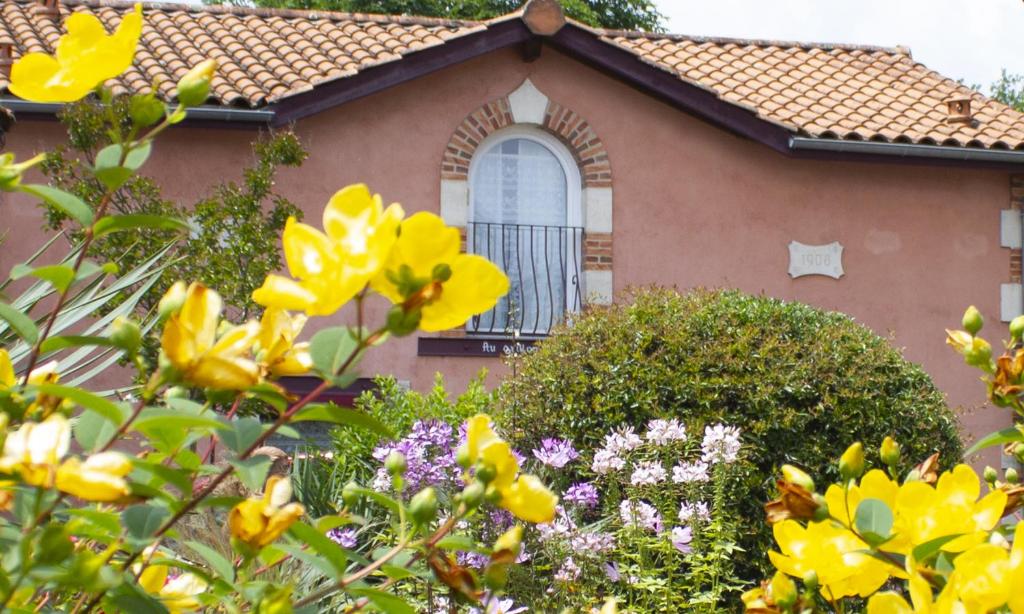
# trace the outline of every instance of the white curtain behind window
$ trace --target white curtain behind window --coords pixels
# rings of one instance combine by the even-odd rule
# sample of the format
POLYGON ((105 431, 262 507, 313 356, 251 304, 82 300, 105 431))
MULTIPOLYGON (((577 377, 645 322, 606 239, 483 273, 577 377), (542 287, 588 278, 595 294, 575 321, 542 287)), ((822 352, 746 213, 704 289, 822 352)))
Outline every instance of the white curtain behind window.
POLYGON ((472 186, 473 212, 468 239, 470 250, 487 257, 504 269, 511 281, 510 293, 490 313, 482 315, 477 328, 482 331, 501 332, 514 327, 524 334, 543 334, 565 314, 566 306, 566 260, 575 236, 565 231, 567 223, 567 183, 564 170, 558 158, 544 145, 526 138, 512 138, 493 145, 476 160, 472 186))

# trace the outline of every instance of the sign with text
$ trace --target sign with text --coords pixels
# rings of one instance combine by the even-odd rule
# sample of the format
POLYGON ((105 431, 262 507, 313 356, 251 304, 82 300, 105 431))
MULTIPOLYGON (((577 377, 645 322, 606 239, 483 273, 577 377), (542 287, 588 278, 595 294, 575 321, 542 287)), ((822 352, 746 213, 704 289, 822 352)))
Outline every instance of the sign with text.
POLYGON ((453 356, 476 357, 502 357, 517 354, 525 354, 536 350, 535 344, 536 340, 530 339, 522 339, 516 340, 488 338, 457 337, 451 338, 438 338, 420 337, 418 341, 418 356, 453 356))
POLYGON ((838 242, 822 245, 808 245, 793 240, 789 245, 790 258, 789 269, 789 275, 794 278, 809 275, 821 275, 839 279, 844 273, 842 262, 843 246, 838 242))

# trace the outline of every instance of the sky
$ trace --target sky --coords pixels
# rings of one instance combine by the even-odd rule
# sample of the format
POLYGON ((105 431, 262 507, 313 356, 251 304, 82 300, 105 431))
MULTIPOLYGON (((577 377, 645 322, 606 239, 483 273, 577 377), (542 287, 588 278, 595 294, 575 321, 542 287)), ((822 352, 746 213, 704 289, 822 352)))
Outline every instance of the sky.
POLYGON ((911 49, 914 59, 949 77, 982 86, 984 92, 998 78, 1001 69, 1024 74, 1024 2, 1020 0, 654 0, 666 18, 669 32, 691 35, 864 44, 887 46, 903 45, 911 49))

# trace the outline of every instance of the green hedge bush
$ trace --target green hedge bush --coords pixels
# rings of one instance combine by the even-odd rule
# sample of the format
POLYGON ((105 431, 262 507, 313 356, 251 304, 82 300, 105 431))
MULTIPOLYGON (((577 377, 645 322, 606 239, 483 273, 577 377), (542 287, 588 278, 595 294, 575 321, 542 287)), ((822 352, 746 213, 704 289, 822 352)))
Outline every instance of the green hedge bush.
POLYGON ((938 450, 947 465, 960 458, 962 449, 955 417, 927 374, 883 339, 845 315, 794 303, 729 291, 698 290, 685 295, 663 287, 636 290, 621 304, 585 312, 540 344, 537 351, 521 358, 500 392, 502 408, 499 418, 519 449, 533 449, 545 437, 568 437, 579 447, 595 448, 611 426, 632 425, 641 431, 650 418, 676 416, 693 425, 722 421, 742 428, 748 464, 736 488, 737 513, 741 520, 742 545, 746 550, 743 574, 755 579, 766 568, 770 534, 761 505, 774 495, 773 480, 781 463, 792 463, 827 481, 838 477, 833 464, 849 443, 860 440, 874 454, 885 435, 894 435, 903 446, 906 468, 938 450))

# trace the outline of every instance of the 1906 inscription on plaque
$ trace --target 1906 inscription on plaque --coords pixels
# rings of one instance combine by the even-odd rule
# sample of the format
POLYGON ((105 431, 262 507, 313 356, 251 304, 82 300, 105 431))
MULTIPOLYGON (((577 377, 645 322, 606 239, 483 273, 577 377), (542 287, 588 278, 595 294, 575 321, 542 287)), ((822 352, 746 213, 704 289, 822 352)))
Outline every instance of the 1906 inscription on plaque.
POLYGON ((789 245, 790 258, 789 275, 794 278, 809 275, 821 275, 839 279, 844 273, 842 262, 843 247, 837 242, 824 245, 808 245, 793 240, 789 245))

